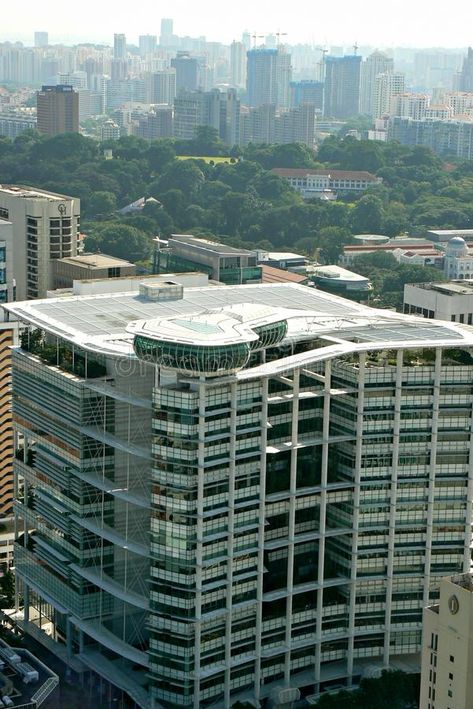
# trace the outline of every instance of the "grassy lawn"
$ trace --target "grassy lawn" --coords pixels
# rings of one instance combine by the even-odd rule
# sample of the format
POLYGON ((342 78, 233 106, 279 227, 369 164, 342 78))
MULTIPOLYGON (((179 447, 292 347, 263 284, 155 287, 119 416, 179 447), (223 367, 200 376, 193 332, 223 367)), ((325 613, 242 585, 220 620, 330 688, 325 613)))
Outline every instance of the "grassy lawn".
POLYGON ((208 163, 212 163, 216 164, 223 163, 229 163, 233 160, 238 163, 238 159, 225 156, 176 156, 177 160, 188 160, 192 159, 197 160, 202 160, 208 163))

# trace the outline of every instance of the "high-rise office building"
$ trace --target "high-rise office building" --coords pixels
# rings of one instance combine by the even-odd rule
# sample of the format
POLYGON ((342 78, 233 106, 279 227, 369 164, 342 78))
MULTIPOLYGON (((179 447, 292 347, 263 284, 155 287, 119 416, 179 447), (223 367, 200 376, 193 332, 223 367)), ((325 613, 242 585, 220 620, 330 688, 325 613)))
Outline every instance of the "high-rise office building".
POLYGON ((349 55, 341 57, 327 56, 325 60, 324 108, 324 116, 338 118, 348 118, 359 114, 359 98, 361 57, 356 55, 349 55))
POLYGON ((360 113, 375 117, 376 108, 376 77, 380 74, 385 74, 393 72, 394 68, 394 64, 393 59, 389 57, 383 52, 375 51, 367 57, 367 59, 361 64, 360 77, 360 113))
POLYGON ((62 642, 61 656, 83 666, 110 683, 110 702, 125 694, 140 707, 230 707, 238 701, 288 703, 303 695, 313 701, 323 690, 357 681, 365 672, 402 663, 421 650, 422 609, 438 597, 441 577, 469 571, 471 562, 471 496, 473 333, 467 326, 377 310, 303 286, 279 284, 188 288, 168 276, 132 292, 8 304, 7 309, 28 324, 20 349, 13 350, 13 407, 18 442, 15 564, 18 592, 24 600, 24 629, 28 633, 48 632, 50 647, 62 642))
POLYGON ((246 84, 246 72, 247 58, 246 54, 247 50, 245 46, 242 42, 233 41, 230 47, 230 83, 237 88, 244 88, 246 84))
POLYGON ((458 87, 460 91, 469 92, 473 92, 473 48, 469 46, 467 55, 464 59, 459 79, 459 85, 458 87))
POLYGON ((161 28, 160 37, 159 41, 161 46, 172 46, 174 37, 173 32, 173 19, 167 18, 162 18, 161 21, 161 28))
POLYGON ((114 34, 114 40, 113 55, 114 59, 125 59, 127 54, 126 45, 126 36, 122 32, 118 34, 114 34))
POLYGON ((37 48, 43 48, 48 46, 49 42, 48 32, 44 31, 36 31, 34 34, 34 46, 37 48))
POLYGON ((377 75, 375 80, 374 93, 375 97, 374 104, 374 118, 380 118, 389 114, 391 110, 393 98, 398 95, 404 93, 405 89, 405 75, 398 72, 391 72, 389 73, 382 73, 377 75))
POLYGON ((182 90, 187 91, 196 91, 200 86, 200 67, 199 60, 195 57, 191 56, 187 51, 177 52, 177 56, 171 60, 171 67, 175 69, 176 73, 176 93, 179 94, 182 90))
POLYGON ((255 107, 274 104, 277 108, 289 108, 290 104, 291 56, 280 46, 278 49, 256 48, 247 52, 247 97, 249 107, 255 107))
POLYGON ((54 86, 43 86, 41 90, 37 92, 37 127, 38 131, 51 137, 62 133, 71 132, 79 132, 79 93, 70 85, 58 85, 54 86))
POLYGON ((139 47, 140 54, 143 58, 147 55, 151 54, 156 50, 157 44, 157 35, 139 35, 139 47))
POLYGON ((176 69, 170 68, 151 74, 148 79, 149 93, 149 103, 156 104, 164 104, 172 106, 176 95, 176 69))
POLYGON ((0 220, 11 221, 12 229, 13 272, 16 283, 16 300, 45 297, 52 283, 51 260, 77 254, 77 238, 80 227, 80 201, 75 198, 29 187, 0 185, 0 220))

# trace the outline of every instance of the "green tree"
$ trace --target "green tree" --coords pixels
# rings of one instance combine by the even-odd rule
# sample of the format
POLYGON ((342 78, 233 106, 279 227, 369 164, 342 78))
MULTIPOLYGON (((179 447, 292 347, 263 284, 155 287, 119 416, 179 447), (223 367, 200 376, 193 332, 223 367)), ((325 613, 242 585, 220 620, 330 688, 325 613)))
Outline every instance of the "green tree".
POLYGON ((180 190, 192 200, 194 196, 199 193, 201 187, 205 180, 205 176, 199 166, 192 160, 175 160, 166 167, 159 181, 160 192, 165 192, 172 189, 180 190))
POLYGON ((94 252, 98 251, 133 262, 149 258, 152 246, 152 244, 149 236, 135 227, 118 222, 113 224, 109 222, 107 225, 87 235, 85 241, 85 250, 94 252))
POLYGON ((117 209, 117 201, 114 192, 104 191, 93 191, 89 199, 87 205, 87 212, 92 215, 109 215, 117 209))
POLYGON ((384 214, 383 203, 379 198, 373 195, 365 195, 356 203, 352 213, 351 222, 352 231, 355 233, 379 233, 382 228, 384 214))
POLYGON ((11 572, 9 569, 4 572, 2 577, 0 579, 0 595, 4 596, 7 607, 11 608, 13 606, 15 598, 15 577, 12 571, 11 572))

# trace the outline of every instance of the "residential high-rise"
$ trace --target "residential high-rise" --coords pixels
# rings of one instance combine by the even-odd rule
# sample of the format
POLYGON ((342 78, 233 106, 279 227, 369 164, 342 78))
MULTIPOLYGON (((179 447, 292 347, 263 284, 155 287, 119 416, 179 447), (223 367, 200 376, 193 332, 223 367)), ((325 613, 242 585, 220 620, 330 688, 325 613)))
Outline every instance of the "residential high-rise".
POLYGON ((43 48, 48 46, 49 42, 48 32, 44 31, 36 31, 34 34, 34 46, 37 48, 43 48))
POLYGON ((420 706, 429 709, 470 709, 473 690, 473 652, 471 639, 473 631, 473 575, 466 573, 444 578, 440 585, 440 598, 433 604, 427 607, 424 612, 420 706))
POLYGON ((201 707, 212 704, 227 709, 239 701, 289 703, 303 695, 310 701, 335 684, 347 686, 379 668, 401 666, 421 649, 422 609, 437 599, 441 577, 469 571, 471 562, 472 349, 473 331, 467 326, 377 310, 304 286, 278 284, 187 288, 170 276, 141 284, 139 291, 11 304, 6 308, 28 325, 20 348, 13 351, 13 407, 18 447, 15 464, 17 531, 15 562, 18 594, 24 599, 24 632, 47 631, 49 648, 56 646, 66 662, 86 668, 110 685, 106 696, 145 707, 201 707))
POLYGON ((274 142, 279 144, 294 143, 301 143, 313 148, 315 140, 315 109, 313 104, 302 104, 297 107, 283 112, 275 118, 275 131, 274 142))
POLYGON ((247 58, 246 54, 247 50, 245 46, 242 42, 233 41, 230 47, 230 83, 237 88, 243 88, 246 84, 246 74, 247 58))
POLYGON ((116 59, 122 60, 126 58, 127 51, 126 48, 126 38, 125 34, 114 34, 113 58, 116 59))
POLYGON ((325 62, 324 105, 324 116, 338 118, 348 118, 359 114, 360 67, 361 57, 356 55, 340 57, 326 56, 325 62))
POLYGON ((277 108, 289 108, 290 102, 291 57, 282 46, 277 49, 257 48, 247 51, 247 98, 249 107, 258 107, 264 105, 273 105, 277 108))
POLYGON ((382 73, 377 75, 375 80, 374 93, 375 99, 373 109, 374 109, 373 116, 376 118, 380 118, 390 113, 393 98, 398 95, 404 93, 405 89, 405 78, 404 74, 397 72, 390 72, 388 73, 382 73))
POLYGON ((295 108, 303 104, 312 104, 317 111, 322 112, 323 110, 323 94, 324 86, 323 82, 312 80, 302 80, 300 81, 293 81, 290 83, 291 101, 291 107, 295 108))
POLYGON ((29 187, 0 185, 0 226, 4 220, 12 223, 13 271, 16 282, 16 300, 45 297, 47 290, 52 286, 51 260, 77 254, 77 239, 80 226, 80 201, 75 198, 29 187))
POLYGON ((174 136, 180 139, 191 139, 195 137, 197 129, 201 126, 208 126, 215 129, 222 140, 228 145, 233 146, 239 142, 240 103, 235 90, 230 89, 226 92, 221 92, 218 88, 208 92, 197 91, 193 92, 183 91, 176 96, 174 103, 174 136))
POLYGON ((394 64, 393 59, 389 57, 383 52, 375 51, 367 57, 367 59, 361 64, 360 83, 360 113, 375 117, 376 107, 376 77, 380 74, 390 73, 394 71, 394 64))
POLYGON ((391 102, 390 115, 411 118, 415 120, 419 120, 425 118, 426 111, 429 105, 429 98, 426 94, 405 92, 407 93, 398 93, 393 96, 391 102))
POLYGON ((79 92, 69 85, 58 85, 54 86, 43 86, 41 90, 37 92, 37 127, 38 131, 51 137, 60 134, 68 132, 79 132, 79 92))

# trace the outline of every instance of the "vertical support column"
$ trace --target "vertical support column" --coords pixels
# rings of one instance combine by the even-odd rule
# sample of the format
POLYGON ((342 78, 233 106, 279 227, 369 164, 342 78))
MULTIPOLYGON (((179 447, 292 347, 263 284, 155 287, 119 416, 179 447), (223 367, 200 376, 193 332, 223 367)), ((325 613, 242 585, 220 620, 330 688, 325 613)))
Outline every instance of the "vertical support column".
POLYGON ((27 582, 23 582, 23 587, 24 609, 24 622, 27 623, 29 622, 30 610, 30 601, 29 586, 25 583, 27 582))
POLYGON ((256 700, 260 700, 261 687, 263 679, 261 669, 261 656, 263 623, 262 619, 263 609, 263 587, 264 565, 264 540, 265 518, 266 474, 267 452, 266 453, 267 441, 268 403, 268 395, 269 381, 266 377, 262 382, 261 439, 260 479, 259 480, 259 509, 258 532, 257 589, 256 621, 255 644, 255 680, 254 691, 256 700))
POLYGON ((206 388, 205 380, 202 376, 199 381, 199 404, 198 427, 198 465, 197 498, 196 543, 196 584, 195 607, 195 647, 194 680, 194 698, 193 703, 194 709, 200 709, 200 679, 201 663, 200 652, 202 629, 202 574, 203 552, 203 538, 204 534, 203 517, 204 479, 205 447, 205 420, 206 388))
POLYGON ((237 382, 232 382, 230 386, 230 435, 228 481, 229 488, 228 495, 227 556, 226 612, 225 643, 225 678, 224 695, 225 707, 231 707, 230 689, 231 679, 231 653, 232 631, 232 602, 233 566, 235 499, 235 476, 236 454, 237 408, 237 382))
POLYGON ((328 462, 330 427, 331 383, 332 371, 332 363, 330 359, 325 362, 322 437, 321 478, 321 486, 319 516, 319 543, 317 597, 316 635, 315 656, 315 680, 316 684, 315 691, 318 692, 321 675, 323 628, 323 610, 325 545, 327 502, 328 472, 328 462))
POLYGON ((437 447, 438 435, 439 411, 442 351, 439 347, 436 351, 434 372, 433 393, 431 434, 430 457, 428 492, 427 526, 426 531, 425 558, 422 609, 429 605, 430 597, 431 569, 433 525, 433 519, 435 503, 435 491, 437 447))
POLYGON ((354 656, 354 646, 356 602, 359 523, 361 488, 362 455, 363 445, 362 437, 363 431, 364 394, 365 380, 366 352, 359 352, 359 368, 357 404, 356 439, 355 462, 355 473, 353 497, 353 514, 351 560, 349 615, 348 637, 347 670, 349 687, 352 683, 354 656))
POLYGON ((73 651, 73 626, 70 618, 66 618, 66 639, 67 655, 69 659, 72 657, 73 651))
POLYGON ((472 536, 473 514, 473 454, 471 453, 473 450, 473 404, 470 407, 470 420, 469 424, 470 430, 470 435, 468 447, 469 452, 468 479, 468 483, 466 497, 466 512, 464 536, 463 573, 469 573, 472 561, 472 536))
POLYGON ((390 508, 388 538, 388 552, 386 564, 386 591, 384 633, 384 644, 383 663, 385 667, 389 667, 390 649, 393 582, 393 574, 395 543, 398 478, 399 450, 400 433, 402 386, 403 350, 398 350, 396 362, 395 394, 393 432, 392 459, 390 494, 390 508))
POLYGON ((286 609, 285 640, 286 650, 285 657, 284 680, 288 687, 290 683, 291 667, 290 669, 291 649, 292 619, 294 573, 295 514, 297 482, 297 457, 299 410, 300 370, 295 370, 293 374, 293 386, 291 432, 290 488, 288 504, 289 505, 288 516, 288 545, 287 568, 287 590, 286 609))

